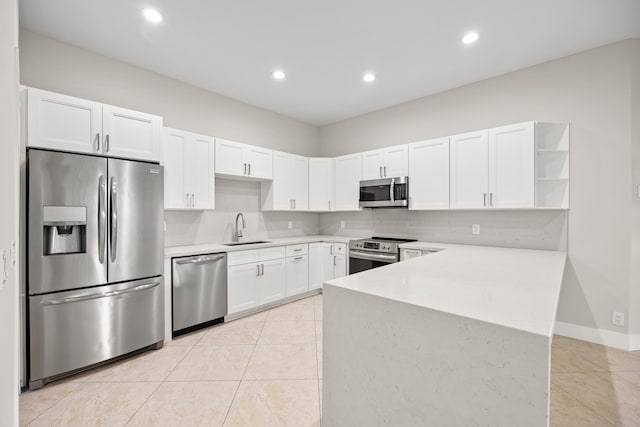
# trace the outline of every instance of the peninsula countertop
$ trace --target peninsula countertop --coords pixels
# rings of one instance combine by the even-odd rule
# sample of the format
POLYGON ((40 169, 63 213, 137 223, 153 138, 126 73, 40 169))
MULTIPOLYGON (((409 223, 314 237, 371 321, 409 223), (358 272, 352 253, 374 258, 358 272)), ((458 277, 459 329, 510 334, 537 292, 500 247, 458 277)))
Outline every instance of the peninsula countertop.
POLYGON ((552 336, 566 258, 566 252, 517 249, 422 242, 402 244, 401 248, 423 249, 439 251, 421 257, 325 282, 325 286, 333 286, 409 304, 545 336, 552 336))

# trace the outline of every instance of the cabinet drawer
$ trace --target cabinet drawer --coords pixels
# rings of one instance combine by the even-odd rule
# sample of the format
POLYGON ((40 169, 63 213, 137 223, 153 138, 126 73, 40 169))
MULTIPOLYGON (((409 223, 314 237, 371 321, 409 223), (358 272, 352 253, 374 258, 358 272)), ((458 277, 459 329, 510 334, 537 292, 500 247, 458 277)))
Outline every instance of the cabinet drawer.
POLYGON ((292 257, 297 256, 304 255, 308 254, 308 244, 299 244, 297 245, 290 245, 286 247, 286 257, 292 257))
POLYGON ((346 256, 347 250, 347 245, 343 243, 334 243, 334 254, 345 254, 346 256))
POLYGON ((285 246, 280 246, 278 247, 274 247, 264 248, 260 249, 260 261, 264 261, 276 259, 281 258, 285 258, 286 252, 285 246))
POLYGON ((261 250, 257 249, 252 250, 248 250, 228 253, 228 266, 238 265, 242 264, 253 263, 260 261, 261 250))

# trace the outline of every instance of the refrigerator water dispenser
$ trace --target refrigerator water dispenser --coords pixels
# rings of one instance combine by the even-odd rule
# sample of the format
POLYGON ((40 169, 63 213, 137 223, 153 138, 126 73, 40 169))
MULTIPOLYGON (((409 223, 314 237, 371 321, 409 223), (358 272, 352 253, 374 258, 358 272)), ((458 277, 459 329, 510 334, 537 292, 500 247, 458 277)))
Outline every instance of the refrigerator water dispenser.
POLYGON ((43 210, 44 246, 43 244, 44 255, 52 255, 82 253, 86 253, 86 207, 66 206, 44 206, 43 210))

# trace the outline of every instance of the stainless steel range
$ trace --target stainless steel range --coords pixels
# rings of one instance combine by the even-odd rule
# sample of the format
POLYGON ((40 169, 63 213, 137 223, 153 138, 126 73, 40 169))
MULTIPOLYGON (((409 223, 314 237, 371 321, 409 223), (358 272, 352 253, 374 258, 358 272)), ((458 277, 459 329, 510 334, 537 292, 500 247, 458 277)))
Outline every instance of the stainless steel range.
POLYGON ((400 254, 399 245, 403 243, 414 242, 416 239, 403 239, 380 237, 373 237, 368 239, 352 240, 349 244, 349 273, 352 274, 374 268, 397 262, 400 260, 400 254))

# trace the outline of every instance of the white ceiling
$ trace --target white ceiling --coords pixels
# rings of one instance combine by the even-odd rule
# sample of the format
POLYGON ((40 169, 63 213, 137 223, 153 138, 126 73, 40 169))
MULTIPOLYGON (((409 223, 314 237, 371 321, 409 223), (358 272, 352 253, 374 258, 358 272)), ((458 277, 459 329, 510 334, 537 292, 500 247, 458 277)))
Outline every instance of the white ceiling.
POLYGON ((305 0, 20 0, 21 26, 33 31, 311 124, 324 125, 545 61, 616 41, 640 36, 640 0, 329 0, 313 1, 305 0), (149 6, 156 8, 164 15, 164 22, 156 25, 145 22, 140 11, 149 6), (476 30, 481 36, 475 46, 463 46, 459 39, 469 30, 476 30), (286 71, 287 79, 278 83, 270 74, 276 67, 286 71), (372 84, 364 84, 361 76, 367 71, 374 71, 378 79, 372 84))

